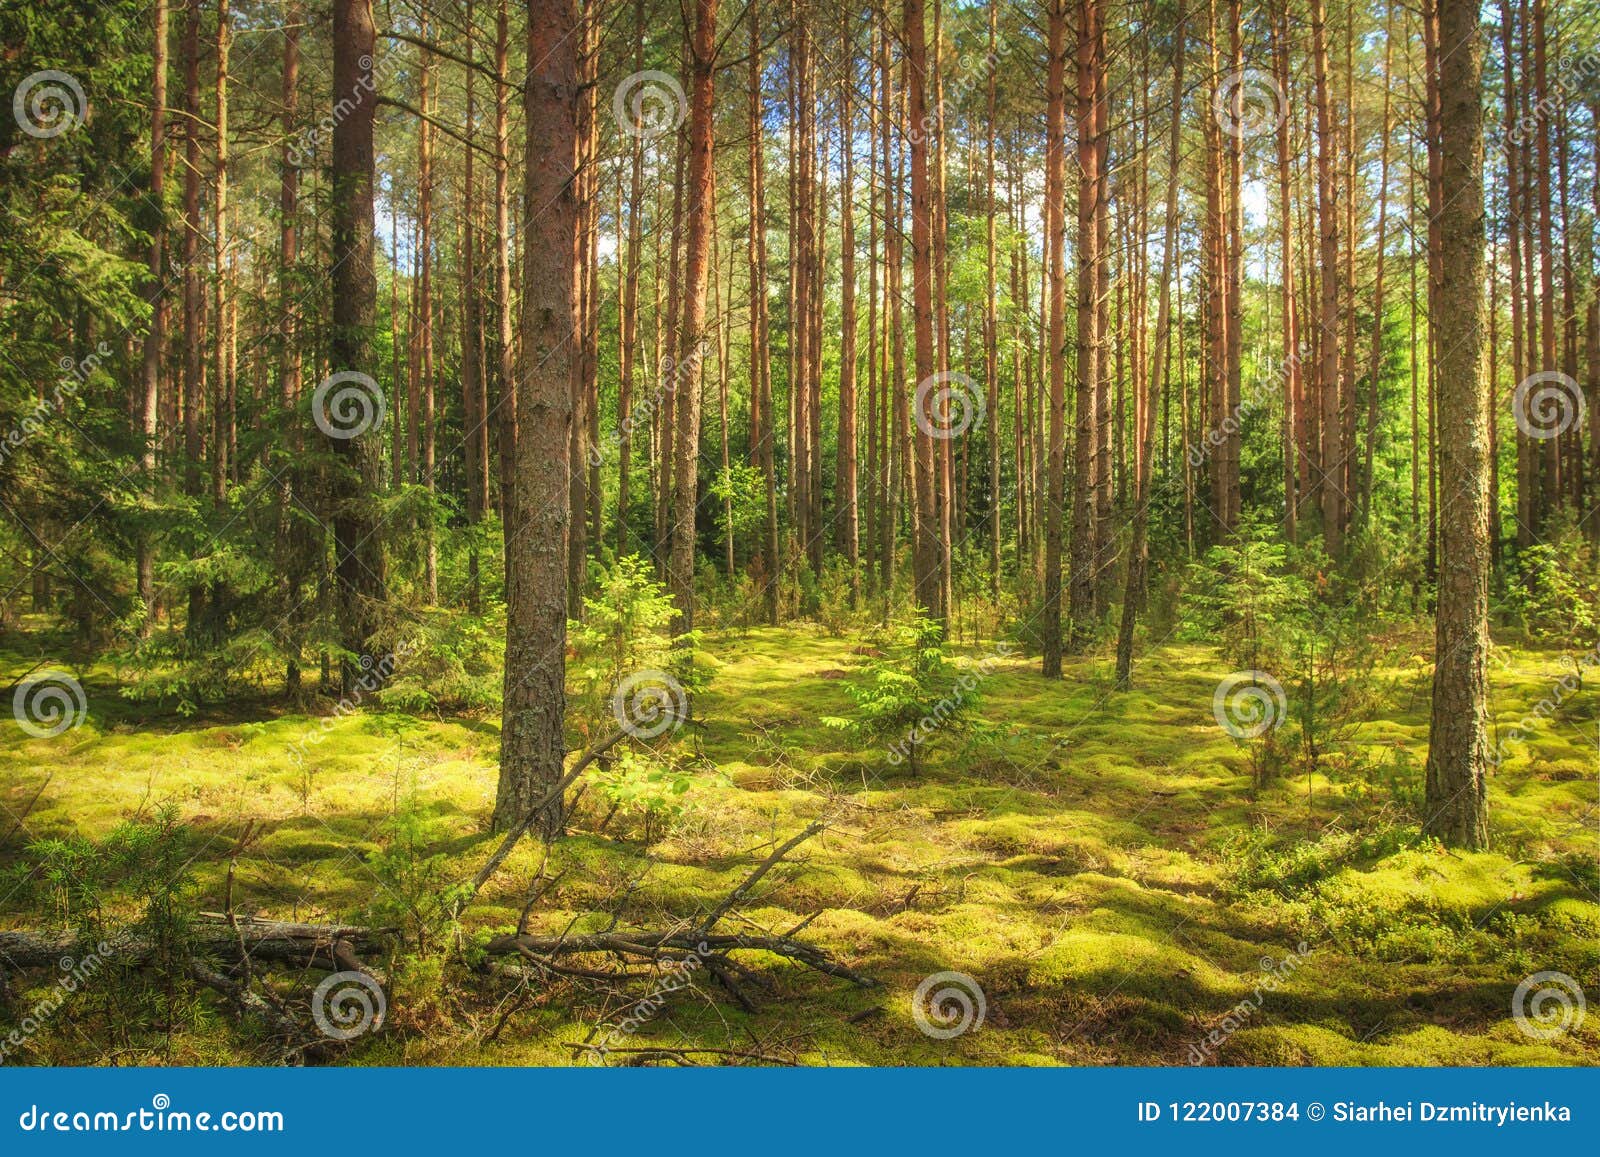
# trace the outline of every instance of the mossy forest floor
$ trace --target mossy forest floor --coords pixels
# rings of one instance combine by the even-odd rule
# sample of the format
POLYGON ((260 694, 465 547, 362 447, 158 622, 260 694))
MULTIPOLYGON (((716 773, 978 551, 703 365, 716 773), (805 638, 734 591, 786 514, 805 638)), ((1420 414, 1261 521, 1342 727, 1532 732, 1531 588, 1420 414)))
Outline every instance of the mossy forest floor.
MULTIPOLYGON (((663 825, 616 817, 589 791, 545 870, 560 879, 531 911, 533 931, 664 925, 708 909, 778 843, 821 816, 830 826, 763 882, 729 927, 782 931, 811 916, 804 936, 882 985, 865 990, 774 959, 755 960, 757 1012, 744 1012, 703 973, 625 1042, 755 1050, 812 1065, 1183 1064, 1264 1064, 1590 1064, 1600 1062, 1600 892, 1596 877, 1596 689, 1572 695, 1508 756, 1489 784, 1494 850, 1474 855, 1447 851, 1417 836, 1428 721, 1428 665, 1385 672, 1390 698, 1314 779, 1289 768, 1257 789, 1248 748, 1215 724, 1211 696, 1230 666, 1208 648, 1167 646, 1140 658, 1133 692, 1114 693, 1105 655, 1070 660, 1062 683, 1041 681, 1035 660, 1004 659, 982 683, 981 717, 1008 730, 977 744, 952 735, 933 743, 917 776, 818 721, 851 710, 843 683, 864 661, 856 643, 808 627, 710 634, 702 645, 721 663, 675 748, 697 770, 681 816, 663 825), (1522 1032, 1511 1011, 1520 980, 1556 970, 1582 982, 1592 1005, 1582 1023, 1546 1041, 1522 1032), (983 989, 983 1026, 948 1040, 918 1031, 911 995, 924 978, 946 970, 968 974, 983 989)), ((289 752, 320 720, 267 701, 187 720, 123 702, 106 669, 82 671, 90 706, 83 726, 48 740, 0 727, 0 866, 16 872, 34 841, 75 833, 92 838, 171 803, 194 839, 195 905, 220 908, 229 849, 250 820, 263 832, 236 863, 235 908, 305 921, 391 920, 472 875, 496 843, 485 831, 496 779, 498 720, 361 711, 332 720, 303 763, 289 752)), ((575 982, 515 996, 513 980, 461 965, 474 937, 514 927, 542 852, 528 839, 484 889, 445 949, 410 946, 394 961, 386 1031, 359 1040, 343 1059, 366 1064, 571 1064, 598 1024, 620 1020, 622 1001, 575 982)), ((128 1040, 122 1062, 253 1063, 270 1056, 248 1031, 200 1007, 128 1040)), ((1570 667, 1560 653, 1501 645, 1492 671, 1494 716, 1502 731, 1530 712, 1570 667)), ((22 1063, 105 1059, 65 1020, 35 1037, 22 1063)), ((59 925, 70 912, 20 909, 15 897, 0 904, 0 927, 59 925)), ((3 656, 9 680, 33 664, 15 650, 3 656)))

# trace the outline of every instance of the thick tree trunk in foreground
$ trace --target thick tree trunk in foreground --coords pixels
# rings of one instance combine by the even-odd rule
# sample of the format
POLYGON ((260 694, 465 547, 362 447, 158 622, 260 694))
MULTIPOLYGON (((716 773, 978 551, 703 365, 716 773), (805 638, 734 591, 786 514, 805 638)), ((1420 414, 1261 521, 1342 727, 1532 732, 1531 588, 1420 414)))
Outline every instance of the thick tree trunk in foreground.
POLYGON ((1481 351, 1485 226, 1483 211, 1483 117, 1479 89, 1481 58, 1477 0, 1440 0, 1439 9, 1440 44, 1441 278, 1439 286, 1439 444, 1441 499, 1439 578, 1430 748, 1426 776, 1426 831, 1451 845, 1484 848, 1488 840, 1485 788, 1489 746, 1485 701, 1488 642, 1488 411, 1481 351))
POLYGON ((695 533, 701 405, 700 393, 706 337, 705 305, 713 194, 713 89, 718 0, 697 0, 692 53, 684 295, 678 361, 673 370, 676 383, 674 459, 672 464, 673 524, 667 582, 680 616, 677 629, 682 632, 693 630, 695 533))
MULTIPOLYGON (((564 764, 565 652, 567 612, 566 524, 568 520, 573 359, 577 357, 574 264, 578 206, 574 182, 578 89, 575 14, 569 0, 529 0, 527 38, 529 70, 525 92, 526 137, 524 218, 530 230, 523 261, 522 336, 525 364, 517 399, 517 437, 513 492, 508 498, 507 617, 500 773, 492 827, 499 832, 515 828, 562 777, 564 764)), ((561 834, 563 803, 557 795, 533 819, 533 827, 547 840, 561 834)))
MULTIPOLYGON (((368 374, 375 361, 371 338, 375 319, 374 232, 374 154, 373 133, 376 88, 372 72, 375 32, 366 0, 336 0, 333 13, 335 105, 344 100, 350 110, 334 127, 332 150, 331 246, 333 307, 329 354, 332 371, 368 374)), ((386 593, 385 567, 377 493, 380 484, 381 448, 379 427, 375 424, 353 437, 328 437, 329 445, 344 469, 331 481, 338 616, 342 644, 351 656, 368 655, 386 593)), ((364 670, 355 658, 347 657, 341 665, 343 690, 348 693, 364 670)))

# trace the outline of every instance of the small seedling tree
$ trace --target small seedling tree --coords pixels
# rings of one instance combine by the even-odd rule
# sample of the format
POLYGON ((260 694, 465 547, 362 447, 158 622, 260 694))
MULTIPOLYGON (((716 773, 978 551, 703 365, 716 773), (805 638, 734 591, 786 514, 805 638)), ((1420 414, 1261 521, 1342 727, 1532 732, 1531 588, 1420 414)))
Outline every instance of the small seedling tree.
POLYGON ((890 741, 889 763, 908 762, 913 776, 919 772, 919 749, 944 731, 966 729, 969 715, 977 701, 976 680, 957 669, 947 656, 942 625, 920 614, 895 630, 896 642, 884 655, 869 664, 862 678, 845 686, 856 708, 853 717, 823 717, 823 725, 848 733, 858 740, 870 743, 890 741))

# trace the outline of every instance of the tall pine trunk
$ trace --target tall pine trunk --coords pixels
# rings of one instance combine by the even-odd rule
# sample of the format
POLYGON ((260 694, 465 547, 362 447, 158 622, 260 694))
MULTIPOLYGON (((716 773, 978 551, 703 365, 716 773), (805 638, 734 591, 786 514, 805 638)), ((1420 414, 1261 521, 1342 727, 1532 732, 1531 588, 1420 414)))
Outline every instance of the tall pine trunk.
MULTIPOLYGON (((1072 507, 1072 560, 1070 590, 1071 646, 1075 652, 1085 646, 1092 632, 1099 558, 1097 530, 1099 491, 1097 470, 1103 460, 1099 451, 1101 374, 1100 298, 1102 267, 1101 201, 1102 189, 1097 106, 1101 98, 1097 50, 1100 13, 1099 0, 1080 0, 1076 65, 1079 180, 1077 215, 1076 398, 1072 507)), ((1055 405, 1054 372, 1052 367, 1052 409, 1055 405)), ((1051 495, 1052 509, 1059 503, 1059 495, 1051 495)), ((1053 335, 1053 349, 1060 349, 1053 335)))
POLYGON ((706 338, 706 296, 712 215, 714 124, 714 85, 718 0, 696 0, 696 19, 691 46, 691 76, 685 265, 681 335, 674 375, 676 381, 674 455, 672 466, 672 531, 667 584, 678 610, 678 631, 687 633, 694 625, 694 569, 702 379, 706 338))
POLYGON ((1486 783, 1489 746, 1486 694, 1488 583, 1490 552, 1488 537, 1488 410, 1481 357, 1485 231, 1483 193, 1483 113, 1480 93, 1481 53, 1477 0, 1439 0, 1439 134, 1437 145, 1441 186, 1439 316, 1439 474, 1444 503, 1440 525, 1439 581, 1430 744, 1427 766, 1425 831, 1452 845, 1481 850, 1488 843, 1486 783))
MULTIPOLYGON (((168 9, 167 0, 155 0, 153 15, 154 32, 152 65, 151 148, 150 194, 152 221, 148 259, 149 283, 144 292, 151 309, 149 327, 144 338, 140 383, 135 395, 135 411, 141 438, 140 463, 144 486, 153 486, 155 476, 162 361, 165 343, 167 314, 164 282, 164 257, 166 242, 166 212, 165 197, 168 9)), ((139 633, 148 635, 155 618, 154 550, 146 532, 136 538, 136 588, 144 611, 139 633)))
POLYGON ((934 404, 935 342, 932 276, 933 209, 928 156, 928 128, 932 123, 926 108, 926 41, 923 0, 904 0, 903 21, 909 139, 912 234, 912 297, 914 338, 915 394, 914 432, 917 521, 914 534, 915 597, 920 610, 937 620, 944 621, 937 492, 939 451, 932 433, 939 426, 934 404))
POLYGON ((1148 561, 1148 535, 1151 465, 1153 455, 1156 415, 1163 392, 1169 342, 1171 283, 1177 237, 1181 154, 1181 129, 1184 62, 1184 19, 1181 9, 1174 39, 1173 83, 1167 195, 1155 341, 1148 372, 1149 392, 1144 405, 1142 426, 1135 432, 1140 444, 1133 496, 1134 523, 1117 649, 1116 684, 1121 689, 1130 688, 1134 630, 1140 602, 1144 598, 1148 561))
POLYGON ((546 840, 560 836, 565 818, 561 799, 546 799, 563 774, 567 595, 566 524, 568 517, 573 361, 578 357, 574 246, 580 212, 574 184, 579 91, 575 14, 570 0, 528 0, 524 219, 530 231, 524 250, 521 331, 527 369, 517 396, 518 430, 512 492, 508 499, 507 615, 500 771, 492 826, 502 832, 528 819, 546 840))
MULTIPOLYGON (((367 374, 374 363, 373 332, 376 300, 374 265, 374 118, 376 87, 372 73, 375 39, 370 7, 364 0, 334 0, 334 102, 345 101, 350 111, 335 123, 332 146, 330 253, 333 302, 329 357, 333 372, 367 374)), ((347 654, 340 666, 343 692, 349 694, 365 670, 358 657, 369 656, 387 594, 378 493, 381 482, 381 446, 378 427, 351 437, 328 437, 329 445, 341 468, 330 480, 335 544, 335 576, 341 642, 347 654)))
MULTIPOLYGON (((1041 316, 1041 324, 1048 327, 1047 353, 1049 384, 1048 421, 1048 459, 1044 524, 1043 638, 1042 675, 1047 678, 1061 677, 1063 648, 1061 595, 1065 433, 1065 343, 1064 204, 1066 132, 1065 82, 1066 48, 1066 0, 1051 0, 1048 34, 1045 204, 1044 208, 1048 318, 1041 316)), ((1080 562, 1077 548, 1088 539, 1077 539, 1075 514, 1074 575, 1080 562)), ((1087 490, 1079 491, 1075 481, 1074 496, 1087 512, 1087 490)))

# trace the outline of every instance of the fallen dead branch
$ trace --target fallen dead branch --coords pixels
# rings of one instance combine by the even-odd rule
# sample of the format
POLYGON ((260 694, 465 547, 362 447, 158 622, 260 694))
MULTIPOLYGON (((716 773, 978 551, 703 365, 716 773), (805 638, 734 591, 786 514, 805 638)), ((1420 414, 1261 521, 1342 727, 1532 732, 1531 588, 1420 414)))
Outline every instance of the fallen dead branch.
MULTIPOLYGON (((666 1046, 651 1046, 607 1047, 604 1051, 608 1054, 633 1054, 641 1061, 656 1058, 672 1059, 682 1064, 693 1065, 689 1057, 697 1055, 705 1055, 736 1060, 747 1060, 789 1067, 798 1067, 795 1060, 768 1053, 711 1047, 666 1046)), ((598 1052, 598 1046, 569 1042, 563 1046, 577 1052, 598 1052)))
POLYGON ((692 955, 715 958, 734 951, 761 951, 789 959, 819 972, 866 987, 876 986, 876 981, 834 960, 820 948, 781 936, 761 936, 730 934, 699 936, 689 933, 639 932, 568 936, 564 938, 552 936, 507 935, 491 939, 484 950, 491 956, 525 954, 546 958, 567 954, 597 953, 648 960, 678 959, 692 955))
MULTIPOLYGON (((625 970, 630 961, 679 961, 692 958, 702 960, 743 1006, 755 1007, 731 974, 746 971, 728 957, 734 951, 764 952, 781 957, 822 973, 866 987, 874 986, 876 981, 836 961, 822 949, 795 938, 815 917, 807 917, 786 934, 716 934, 713 927, 750 896, 752 888, 795 848, 825 828, 821 821, 812 823, 778 847, 758 865, 696 925, 665 929, 552 935, 508 934, 491 939, 484 950, 491 956, 519 956, 562 972, 554 959, 564 955, 603 954, 619 958, 625 970)), ((621 979, 625 972, 606 974, 621 979)))

